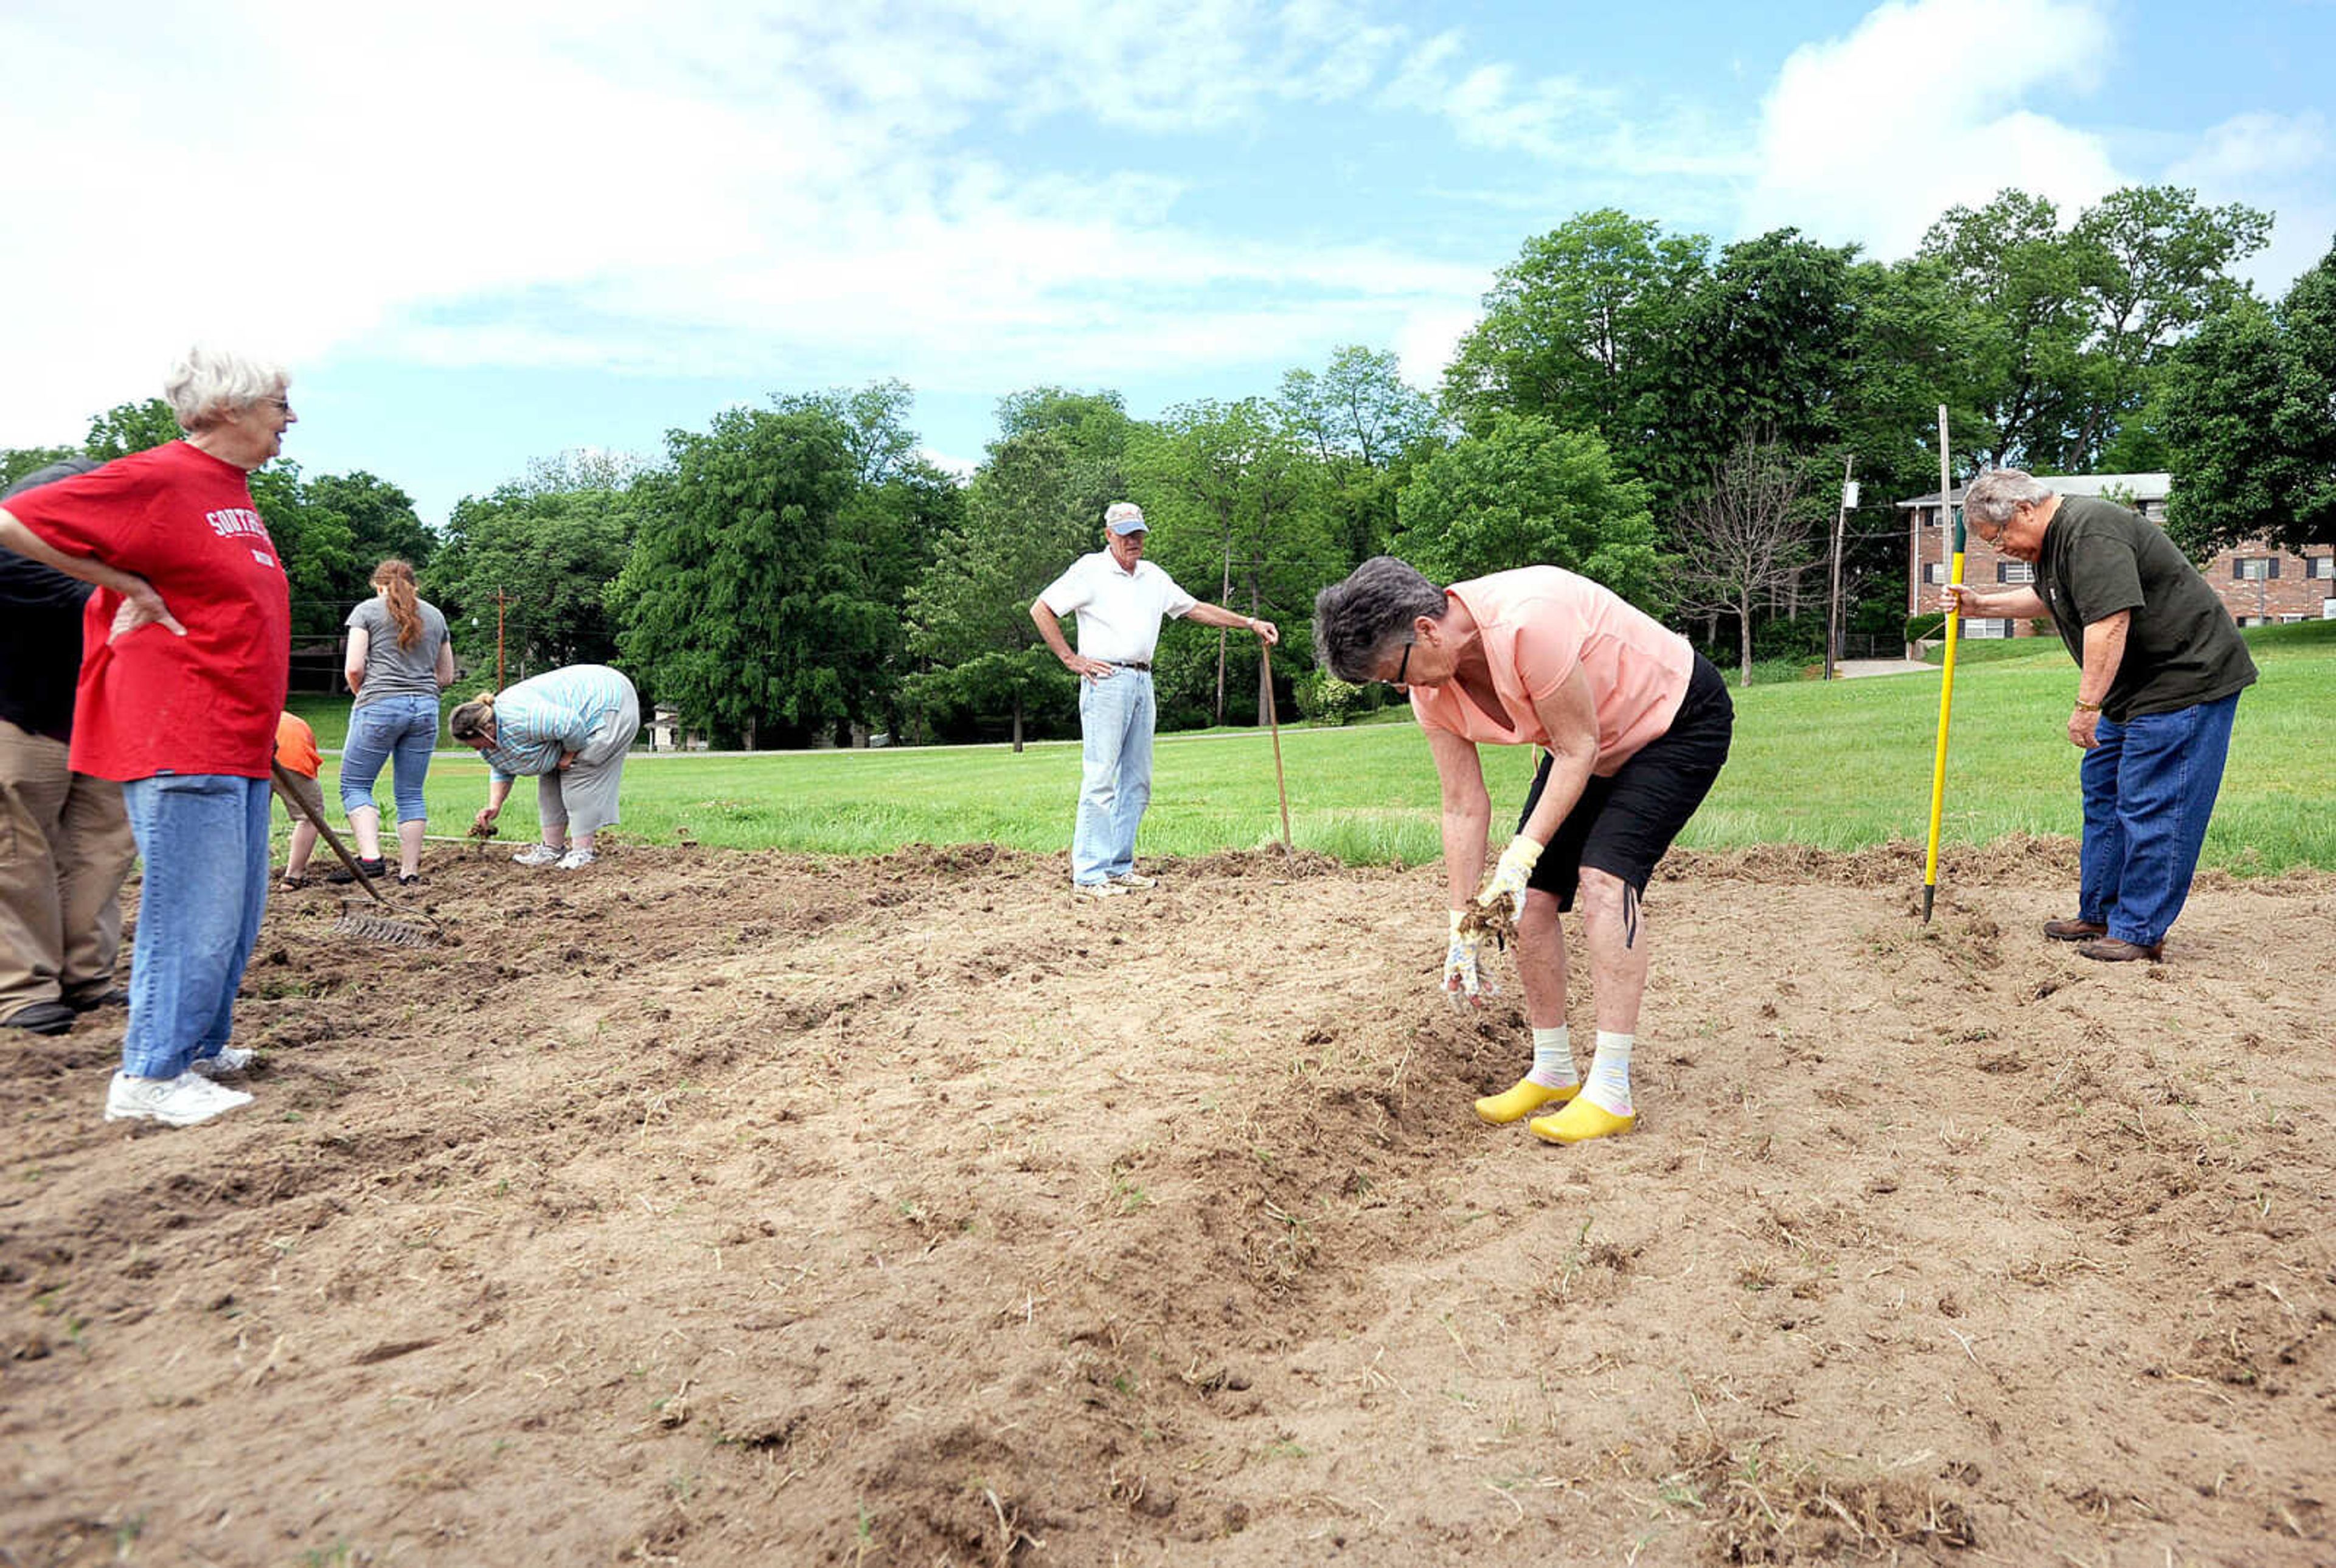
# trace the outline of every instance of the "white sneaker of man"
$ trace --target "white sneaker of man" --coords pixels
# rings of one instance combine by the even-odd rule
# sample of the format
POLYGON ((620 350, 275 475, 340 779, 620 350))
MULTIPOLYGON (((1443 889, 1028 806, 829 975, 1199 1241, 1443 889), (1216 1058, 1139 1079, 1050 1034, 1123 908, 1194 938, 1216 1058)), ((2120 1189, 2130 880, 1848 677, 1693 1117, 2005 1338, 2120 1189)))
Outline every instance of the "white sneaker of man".
POLYGON ((596 856, 593 851, 581 848, 571 848, 556 861, 556 869, 563 871, 575 871, 595 863, 596 856))
POLYGON ((1128 892, 1128 888, 1116 881, 1106 881, 1088 883, 1074 882, 1072 891, 1075 896, 1101 899, 1114 896, 1123 896, 1128 892))
POLYGON ((1131 871, 1110 879, 1114 884, 1131 890, 1146 890, 1155 888, 1158 884, 1156 879, 1131 871))
POLYGON ((229 1046, 223 1046, 219 1053, 208 1058, 198 1058, 190 1064, 190 1071, 209 1077, 224 1073, 243 1073, 256 1062, 258 1053, 255 1048, 229 1046))
POLYGON ((511 855, 513 862, 523 866, 537 867, 554 864, 560 861, 566 852, 550 845, 539 843, 511 855))
POLYGON ((169 1079, 139 1077, 117 1071, 110 1084, 104 1115, 106 1120, 151 1120, 173 1126, 191 1126, 252 1102, 253 1096, 215 1084, 191 1071, 169 1079))

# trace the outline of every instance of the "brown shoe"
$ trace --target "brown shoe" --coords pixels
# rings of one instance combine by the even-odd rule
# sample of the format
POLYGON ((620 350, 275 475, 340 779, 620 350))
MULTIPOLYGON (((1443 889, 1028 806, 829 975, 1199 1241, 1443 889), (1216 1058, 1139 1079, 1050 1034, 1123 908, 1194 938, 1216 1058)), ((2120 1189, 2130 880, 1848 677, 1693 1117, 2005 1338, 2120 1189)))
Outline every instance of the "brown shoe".
POLYGON ((2109 962, 2142 960, 2157 961, 2162 959, 2163 943, 2142 946, 2114 938, 2103 937, 2084 943, 2077 949, 2078 954, 2088 959, 2109 962))
POLYGON ((2043 934, 2049 940, 2060 941, 2080 941, 2107 937, 2107 924, 2077 918, 2051 920, 2043 925, 2043 934))

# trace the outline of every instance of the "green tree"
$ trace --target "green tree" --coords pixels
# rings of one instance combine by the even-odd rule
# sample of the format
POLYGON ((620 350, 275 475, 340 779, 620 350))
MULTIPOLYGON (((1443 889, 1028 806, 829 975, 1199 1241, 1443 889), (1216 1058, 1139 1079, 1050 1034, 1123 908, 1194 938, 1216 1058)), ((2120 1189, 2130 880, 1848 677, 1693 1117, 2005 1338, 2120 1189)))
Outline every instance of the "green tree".
POLYGON ((2195 560, 2258 538, 2294 551, 2308 544, 2336 542, 2336 248, 2296 281, 2275 310, 2249 297, 2234 301, 2177 350, 2164 404, 2164 430, 2172 453, 2168 531, 2195 560))
POLYGON ((363 597, 372 568, 384 558, 404 559, 419 571, 427 565, 437 546, 437 538, 419 517, 412 499, 403 490, 362 470, 341 475, 320 475, 307 483, 310 500, 338 513, 346 524, 357 579, 352 597, 363 597))
POLYGON ((2172 346, 2236 290, 2226 268, 2261 247, 2268 231, 2268 217, 2244 206, 2201 207, 2193 191, 2161 187, 2120 189, 2062 230, 2056 205, 2043 198, 2008 189, 1981 209, 1951 208, 1925 238, 1922 254, 1944 266, 1985 323, 1971 356, 1976 401, 1989 412, 1974 456, 1988 463, 2066 472, 2090 472, 2127 421, 2147 407, 2172 346))
POLYGON ((0 448, 0 491, 5 491, 30 473, 78 454, 78 449, 69 446, 51 446, 23 448, 0 448))
POLYGON ((502 485, 486 497, 464 497, 453 509, 444 536, 421 573, 423 593, 446 613, 459 656, 472 667, 492 676, 496 668, 499 627, 506 681, 571 664, 611 662, 617 651, 616 622, 608 603, 608 589, 626 562, 637 522, 639 480, 627 481, 620 466, 587 460, 533 463, 527 478, 502 485))
POLYGON ((1394 550, 1434 579, 1447 582, 1535 564, 1558 566, 1591 578, 1650 612, 1667 610, 1666 560, 1660 550, 1643 482, 1620 477, 1603 441, 1591 433, 1557 430, 1549 421, 1531 415, 1499 414, 1484 429, 1424 463, 1400 496, 1401 526, 1394 550))
POLYGON ((1396 355, 1348 345, 1337 351, 1322 373, 1295 367, 1285 374, 1280 398, 1282 419, 1309 443, 1326 478, 1325 505, 1342 569, 1382 551, 1397 525, 1397 497, 1416 457, 1429 445, 1439 421, 1432 400, 1403 381, 1396 355))
POLYGON ((104 462, 168 443, 184 434, 165 400, 157 397, 140 402, 123 403, 92 418, 83 445, 84 454, 104 462))
POLYGON ((960 717, 1010 713, 1013 748, 1021 750, 1029 714, 1058 706, 1076 687, 1076 680, 1035 635, 1027 607, 1074 560, 1095 548, 1103 510, 1122 492, 1117 467, 1077 450, 1076 424, 1038 423, 995 443, 967 495, 964 518, 943 534, 934 558, 909 598, 910 649, 924 667, 906 682, 905 699, 938 729, 960 717))
MULTIPOLYGON (((1138 495, 1153 525, 1147 552, 1194 597, 1278 623, 1292 635, 1287 656, 1294 668, 1303 656, 1304 631, 1314 589, 1338 573, 1339 557, 1329 535, 1322 469, 1276 406, 1252 397, 1227 404, 1206 400, 1169 409, 1132 454, 1138 495)), ((1168 700, 1204 699, 1212 723, 1224 723, 1226 695, 1256 659, 1257 724, 1269 723, 1273 697, 1266 661, 1253 638, 1236 641, 1222 628, 1202 651, 1188 640, 1164 646, 1155 680, 1168 700)))
POLYGON ((1606 209, 1578 215, 1552 231, 1527 241, 1517 261, 1503 268, 1484 300, 1484 317, 1464 336, 1445 380, 1446 410, 1473 433, 1501 411, 1536 415, 1561 429, 1599 431, 1617 451, 1638 453, 1660 428, 1661 401, 1658 394, 1679 345, 1681 308, 1705 274, 1709 241, 1700 235, 1665 235, 1657 223, 1606 209))
POLYGON ((864 562, 840 524, 859 490, 864 453, 854 449, 854 430, 832 410, 800 402, 774 412, 735 409, 718 414, 706 433, 676 431, 667 437, 671 463, 645 501, 638 541, 612 598, 624 608, 624 656, 665 701, 753 746, 774 739, 784 745, 881 721, 890 700, 901 631, 899 604, 873 598, 864 562))
POLYGON ((2105 450, 2151 400, 2169 352, 2213 313, 2230 305, 2244 290, 2228 274, 2230 264, 2261 249, 2271 234, 2270 215, 2241 204, 2202 207, 2194 190, 2172 187, 2127 187, 2112 192, 2079 218, 2069 237, 2079 255, 2079 276, 2089 320, 2088 394, 2072 457, 2086 467, 2099 467, 2105 450))

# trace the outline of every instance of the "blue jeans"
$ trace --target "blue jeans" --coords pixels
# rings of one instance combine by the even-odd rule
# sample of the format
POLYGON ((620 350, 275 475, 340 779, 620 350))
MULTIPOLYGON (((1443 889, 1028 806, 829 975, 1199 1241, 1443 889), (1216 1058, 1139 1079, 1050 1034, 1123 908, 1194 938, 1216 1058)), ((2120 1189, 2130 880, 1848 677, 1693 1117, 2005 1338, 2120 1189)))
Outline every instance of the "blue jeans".
POLYGON ((385 760, 394 759, 394 792, 400 823, 425 818, 424 783, 439 726, 439 706, 435 698, 416 695, 403 695, 385 698, 353 710, 342 760, 340 792, 345 813, 374 805, 374 787, 385 760))
POLYGON ((1072 872, 1076 884, 1094 884, 1133 872, 1134 838, 1151 794, 1153 737, 1155 710, 1153 680, 1150 673, 1120 667, 1103 680, 1082 680, 1080 707, 1083 735, 1083 776, 1072 847, 1072 872))
POLYGON ((2117 723, 2103 716, 2097 725, 2098 747, 2085 754, 2080 768, 2083 805, 2078 918, 2107 924, 2111 937, 2146 948, 2161 942, 2184 906, 2222 778, 2238 698, 2236 694, 2214 702, 2117 723))
POLYGON ((122 1071, 141 1077, 175 1078, 194 1060, 216 1056, 230 1038, 233 1000, 259 930, 269 875, 269 788, 268 781, 230 775, 164 774, 122 784, 124 806, 145 866, 131 966, 128 1024, 122 1048, 122 1071))

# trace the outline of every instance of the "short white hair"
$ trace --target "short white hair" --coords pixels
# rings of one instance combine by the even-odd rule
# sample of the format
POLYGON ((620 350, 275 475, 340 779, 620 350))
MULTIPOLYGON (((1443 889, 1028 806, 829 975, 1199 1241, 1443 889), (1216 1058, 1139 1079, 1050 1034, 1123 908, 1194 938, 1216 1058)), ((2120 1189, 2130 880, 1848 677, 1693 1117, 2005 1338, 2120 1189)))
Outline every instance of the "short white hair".
POLYGON ((1968 520, 1993 528, 2008 523, 2019 504, 2039 505, 2056 492, 2025 471, 2007 468, 1986 471, 1971 480, 1966 489, 1962 506, 1968 520))
POLYGON ((287 389, 289 375, 277 364, 198 344, 174 364, 165 380, 164 394, 180 428, 192 432, 217 422, 224 414, 239 411, 287 389))

